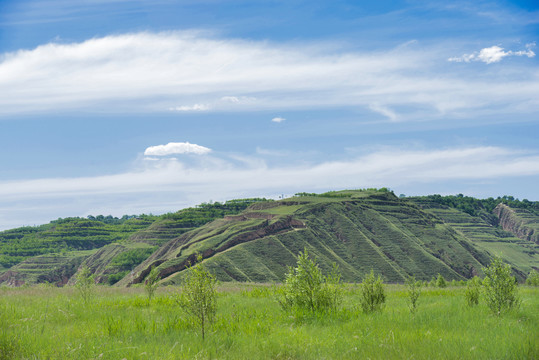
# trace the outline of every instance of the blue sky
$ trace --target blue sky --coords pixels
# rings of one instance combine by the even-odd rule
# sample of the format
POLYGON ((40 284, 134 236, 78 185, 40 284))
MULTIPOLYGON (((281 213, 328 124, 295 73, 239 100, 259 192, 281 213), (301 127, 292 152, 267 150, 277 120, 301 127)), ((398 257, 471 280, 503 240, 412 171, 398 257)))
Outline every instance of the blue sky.
POLYGON ((281 1, 63 0, 19 1, 2 0, 0 8, 0 229, 44 223, 59 217, 107 214, 165 213, 203 202, 245 197, 291 195, 295 193, 384 186, 407 195, 460 193, 480 197, 508 195, 539 201, 539 77, 538 58, 539 10, 534 1, 281 1))

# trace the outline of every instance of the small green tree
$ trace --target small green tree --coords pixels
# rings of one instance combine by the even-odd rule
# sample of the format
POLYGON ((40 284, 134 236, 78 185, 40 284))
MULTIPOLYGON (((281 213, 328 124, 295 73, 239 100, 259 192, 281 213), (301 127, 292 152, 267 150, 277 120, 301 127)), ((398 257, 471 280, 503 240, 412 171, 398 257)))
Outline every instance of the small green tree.
POLYGON ((436 281, 436 286, 440 288, 444 288, 447 287, 447 283, 444 277, 439 273, 438 274, 436 281))
POLYGON ((160 273, 158 269, 154 266, 152 266, 150 272, 145 281, 145 290, 148 296, 148 303, 150 303, 154 294, 157 289, 158 283, 160 279, 160 273))
POLYGON ((529 274, 526 280, 526 284, 532 286, 539 286, 539 274, 536 270, 532 269, 529 274))
POLYGON ((285 282, 282 287, 278 289, 278 301, 284 311, 301 311, 306 310, 310 312, 322 312, 336 309, 342 300, 342 290, 341 275, 335 263, 329 276, 324 276, 317 263, 309 257, 307 250, 305 248, 304 253, 300 252, 297 258, 297 266, 294 268, 290 267, 286 276, 285 282))
POLYGON ((190 267, 184 280, 182 291, 179 297, 178 301, 183 310, 193 319, 195 324, 200 328, 202 339, 204 339, 207 325, 214 322, 217 306, 217 293, 215 288, 217 283, 215 276, 209 272, 201 262, 202 256, 198 255, 196 265, 190 267))
POLYGON ((76 275, 76 281, 75 286, 79 293, 85 304, 88 304, 93 296, 95 284, 95 276, 88 267, 87 265, 83 265, 76 275))
POLYGON ((480 289, 481 285, 481 281, 478 277, 474 277, 467 282, 467 286, 465 292, 465 298, 468 305, 469 307, 474 306, 478 304, 479 303, 480 289))
POLYGON ((382 279, 379 274, 376 278, 373 269, 371 272, 365 276, 361 285, 361 297, 360 302, 363 312, 368 313, 380 310, 382 310, 386 297, 382 279))
POLYGON ((409 276, 406 281, 408 301, 409 308, 411 313, 413 314, 416 312, 418 305, 418 300, 421 293, 421 285, 422 285, 421 281, 416 281, 415 277, 411 276, 409 276))
POLYGON ((433 276, 430 281, 429 284, 430 287, 436 287, 437 285, 437 278, 434 276, 433 276))
POLYGON ((496 257, 487 268, 482 268, 485 275, 483 282, 485 301, 492 312, 498 316, 502 313, 511 309, 516 308, 520 305, 520 300, 517 295, 517 283, 515 279, 511 274, 511 266, 502 262, 501 258, 496 257))

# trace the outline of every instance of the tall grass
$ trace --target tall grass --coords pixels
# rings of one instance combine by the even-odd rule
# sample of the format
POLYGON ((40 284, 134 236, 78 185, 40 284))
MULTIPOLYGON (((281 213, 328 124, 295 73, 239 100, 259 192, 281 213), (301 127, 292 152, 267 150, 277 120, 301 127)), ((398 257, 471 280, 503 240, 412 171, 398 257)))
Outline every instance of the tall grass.
POLYGON ((385 311, 366 314, 361 311, 359 287, 350 285, 346 287, 342 310, 331 315, 315 315, 298 318, 290 316, 281 310, 270 287, 258 285, 225 284, 219 289, 217 319, 203 341, 195 325, 179 309, 174 297, 179 288, 160 288, 149 306, 143 288, 117 289, 98 286, 94 300, 86 304, 69 288, 48 288, 0 289, 0 359, 296 359, 354 359, 363 358, 380 359, 395 358, 434 359, 539 359, 539 288, 521 287, 522 306, 499 317, 491 314, 484 303, 472 308, 466 306, 463 287, 424 288, 421 295, 421 305, 413 317, 408 310, 406 288, 401 285, 388 285, 385 311))

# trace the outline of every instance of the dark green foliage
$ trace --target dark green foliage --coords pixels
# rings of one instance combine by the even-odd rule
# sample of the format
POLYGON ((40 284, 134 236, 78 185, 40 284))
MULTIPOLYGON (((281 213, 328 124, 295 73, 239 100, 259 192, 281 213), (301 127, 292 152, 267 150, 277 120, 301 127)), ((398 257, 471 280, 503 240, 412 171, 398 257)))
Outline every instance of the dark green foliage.
POLYGON ((519 208, 528 210, 533 212, 537 215, 539 215, 539 201, 530 201, 524 198, 522 201, 511 196, 504 195, 495 199, 491 197, 486 199, 478 199, 460 194, 456 195, 442 196, 438 194, 420 197, 417 198, 427 199, 449 207, 455 208, 473 216, 479 216, 482 212, 490 214, 498 204, 502 203, 514 208, 519 208))
POLYGON ((297 256, 297 264, 295 268, 289 267, 285 282, 282 287, 277 290, 278 301, 283 310, 300 313, 306 311, 312 313, 325 312, 336 310, 340 303, 342 298, 342 290, 341 286, 340 273, 335 264, 329 276, 324 276, 315 260, 310 258, 306 249, 297 256))
POLYGON ((465 296, 466 302, 468 306, 474 306, 478 304, 480 295, 481 281, 478 277, 475 277, 469 280, 468 279, 467 286, 465 292, 465 296))
POLYGON ((415 277, 411 276, 406 279, 407 294, 409 310, 414 315, 417 310, 418 304, 418 300, 420 296, 422 283, 420 281, 416 281, 415 277))
POLYGON ((539 286, 539 273, 535 270, 531 270, 526 280, 526 284, 532 286, 539 286))
POLYGON ((500 258, 495 258, 489 266, 483 270, 485 274, 485 278, 483 282, 485 301, 492 312, 498 316, 504 312, 520 306, 520 300, 517 295, 517 284, 516 280, 511 273, 511 266, 507 264, 504 264, 500 258))
POLYGON ((386 300, 385 289, 384 291, 383 280, 379 274, 376 278, 373 269, 371 272, 365 276, 361 285, 361 295, 360 302, 362 310, 366 313, 370 313, 376 311, 381 311, 386 300))
POLYGON ((129 270, 125 270, 117 273, 111 274, 107 277, 107 284, 110 285, 114 285, 129 273, 129 270))
POLYGON ((182 291, 178 299, 179 304, 186 313, 192 317, 196 326, 200 328, 202 339, 204 339, 207 326, 213 324, 217 308, 217 293, 215 288, 217 282, 215 276, 210 273, 201 262, 202 256, 198 256, 196 265, 190 267, 188 272, 183 282, 182 291))
POLYGON ((153 247, 149 248, 138 248, 129 250, 121 253, 114 257, 110 263, 110 267, 111 266, 117 267, 120 271, 132 270, 136 266, 145 260, 155 251, 157 247, 153 247))

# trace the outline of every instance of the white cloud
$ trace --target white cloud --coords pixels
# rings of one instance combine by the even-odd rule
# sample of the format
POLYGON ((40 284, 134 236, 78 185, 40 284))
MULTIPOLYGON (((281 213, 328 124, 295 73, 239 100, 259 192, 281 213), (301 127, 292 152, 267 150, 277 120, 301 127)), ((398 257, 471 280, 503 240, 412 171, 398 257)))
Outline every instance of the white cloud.
MULTIPOLYGON (((377 185, 393 187, 411 183, 435 183, 441 181, 484 179, 492 180, 503 177, 539 176, 539 154, 522 152, 496 147, 474 147, 441 150, 412 151, 404 149, 391 149, 368 154, 356 158, 305 165, 291 164, 269 167, 261 158, 251 157, 220 158, 208 157, 207 161, 188 166, 178 161, 150 162, 140 170, 114 175, 74 178, 54 178, 0 182, 0 199, 7 200, 30 198, 36 199, 60 197, 149 193, 172 193, 176 192, 198 194, 199 199, 218 193, 226 197, 246 191, 252 194, 276 191, 283 188, 295 190, 329 188, 353 188, 377 185)), ((179 152, 172 150, 165 150, 163 146, 150 151, 158 156, 179 152)))
MULTIPOLYGON (((530 102, 529 94, 539 92, 537 68, 521 66, 516 70, 517 76, 508 78, 501 74, 503 85, 496 74, 486 78, 462 69, 445 69, 438 60, 445 49, 416 46, 366 52, 348 51, 322 44, 286 44, 216 38, 194 32, 162 32, 125 34, 92 39, 78 43, 65 44, 49 43, 30 50, 22 50, 0 55, 0 116, 32 112, 89 111, 96 108, 112 111, 133 112, 176 111, 180 112, 211 111, 243 111, 285 109, 307 109, 344 106, 367 109, 375 104, 383 104, 387 117, 392 118, 391 109, 399 109, 398 120, 434 118, 440 115, 468 113, 471 117, 496 105, 496 114, 537 113, 538 102, 530 102)), ((504 50, 491 50, 480 55, 486 61, 495 61, 504 50)), ((478 53, 451 61, 481 61, 478 53)), ((521 52, 511 52, 511 55, 532 56, 531 48, 521 52)))
POLYGON ((526 51, 504 51, 504 49, 498 46, 494 46, 487 48, 482 48, 479 52, 475 52, 471 54, 465 54, 460 57, 453 57, 448 59, 449 61, 454 62, 460 62, 481 61, 487 64, 496 63, 501 61, 504 57, 511 56, 526 56, 530 58, 534 57, 535 53, 530 49, 536 44, 526 44, 526 51))
MULTIPOLYGON (((191 154, 204 155, 209 153, 212 151, 209 148, 195 144, 191 144, 188 142, 171 142, 165 145, 150 146, 146 149, 144 153, 145 156, 163 156, 175 154, 191 154)), ((148 160, 155 160, 155 158, 145 158, 148 160)))
POLYGON ((271 121, 273 122, 280 123, 286 120, 285 118, 281 117, 273 117, 271 121))
POLYGON ((377 103, 373 103, 375 104, 370 104, 369 107, 372 111, 379 113, 387 117, 388 119, 392 121, 396 121, 397 119, 397 114, 390 109, 377 103))
POLYGON ((210 106, 206 104, 195 104, 191 106, 184 105, 182 106, 178 106, 169 108, 169 110, 174 111, 184 112, 184 111, 188 112, 189 111, 205 111, 210 110, 210 106))

